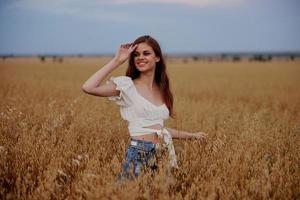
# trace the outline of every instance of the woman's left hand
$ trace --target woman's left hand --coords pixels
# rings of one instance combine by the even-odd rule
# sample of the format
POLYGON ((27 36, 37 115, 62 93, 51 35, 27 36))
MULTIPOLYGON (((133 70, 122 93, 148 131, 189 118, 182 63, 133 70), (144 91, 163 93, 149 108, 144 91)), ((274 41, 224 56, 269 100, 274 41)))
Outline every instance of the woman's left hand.
POLYGON ((200 140, 202 142, 207 142, 207 139, 208 135, 206 133, 202 132, 197 132, 192 134, 194 139, 200 140))

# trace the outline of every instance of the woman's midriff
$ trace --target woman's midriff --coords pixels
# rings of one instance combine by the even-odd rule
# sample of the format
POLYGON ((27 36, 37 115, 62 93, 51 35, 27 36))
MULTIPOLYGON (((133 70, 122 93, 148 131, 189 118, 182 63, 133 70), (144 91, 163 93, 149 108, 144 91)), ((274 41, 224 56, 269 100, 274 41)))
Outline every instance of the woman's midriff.
POLYGON ((158 135, 155 133, 149 133, 151 134, 146 134, 138 136, 132 136, 131 138, 139 140, 152 141, 150 142, 157 143, 158 141, 158 135))
MULTIPOLYGON (((152 141, 150 142, 157 143, 158 141, 158 137, 157 133, 147 133, 149 134, 145 133, 147 134, 143 133, 145 134, 138 136, 132 136, 133 139, 143 140, 148 141, 152 141)), ((150 127, 146 127, 144 128, 149 128, 159 130, 162 128, 161 125, 157 124, 156 125, 148 126, 150 127)))

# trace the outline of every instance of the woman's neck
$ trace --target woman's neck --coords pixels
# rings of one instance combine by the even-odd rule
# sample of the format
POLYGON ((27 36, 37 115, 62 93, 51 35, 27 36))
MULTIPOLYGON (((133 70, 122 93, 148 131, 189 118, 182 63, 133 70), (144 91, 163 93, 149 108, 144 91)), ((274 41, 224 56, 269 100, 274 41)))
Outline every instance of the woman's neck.
POLYGON ((155 85, 154 74, 155 76, 154 71, 152 72, 153 71, 149 72, 141 73, 138 79, 138 82, 141 84, 146 85, 149 89, 150 90, 152 91, 154 89, 155 85))

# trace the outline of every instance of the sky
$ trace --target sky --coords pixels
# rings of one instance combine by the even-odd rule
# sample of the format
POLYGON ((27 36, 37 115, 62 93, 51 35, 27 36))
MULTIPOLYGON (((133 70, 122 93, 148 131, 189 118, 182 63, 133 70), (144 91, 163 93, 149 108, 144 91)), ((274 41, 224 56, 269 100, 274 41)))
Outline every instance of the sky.
POLYGON ((134 41, 140 35, 151 35, 159 42, 164 53, 170 54, 175 53, 224 53, 247 52, 300 52, 300 0, 295 0, 0 0, 0 54, 113 54, 120 44, 134 41))

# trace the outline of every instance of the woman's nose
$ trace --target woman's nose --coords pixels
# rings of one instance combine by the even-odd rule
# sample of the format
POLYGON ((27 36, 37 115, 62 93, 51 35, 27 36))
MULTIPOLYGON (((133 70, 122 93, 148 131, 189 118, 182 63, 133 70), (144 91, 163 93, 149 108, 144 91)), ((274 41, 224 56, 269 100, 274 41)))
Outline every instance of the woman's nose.
POLYGON ((145 56, 142 54, 140 54, 139 57, 139 59, 144 59, 145 56))

